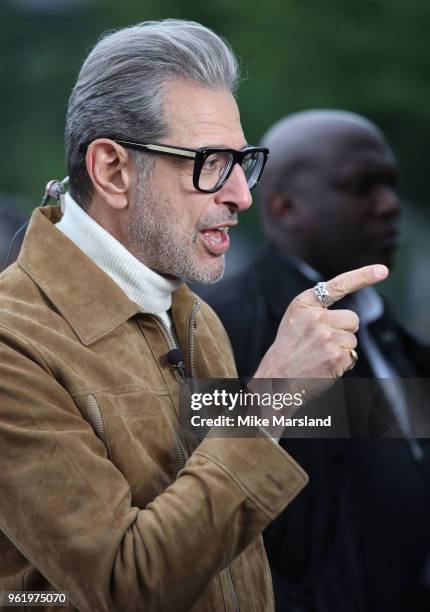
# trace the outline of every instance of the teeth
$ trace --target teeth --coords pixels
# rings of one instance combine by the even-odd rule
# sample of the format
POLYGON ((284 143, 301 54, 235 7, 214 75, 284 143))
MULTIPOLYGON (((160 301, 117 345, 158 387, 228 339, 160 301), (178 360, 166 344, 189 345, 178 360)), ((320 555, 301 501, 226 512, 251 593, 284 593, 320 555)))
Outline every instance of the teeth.
POLYGON ((227 235, 229 228, 228 226, 226 227, 217 228, 205 230, 202 232, 206 235, 209 235, 214 232, 218 232, 216 231, 222 232, 227 235))

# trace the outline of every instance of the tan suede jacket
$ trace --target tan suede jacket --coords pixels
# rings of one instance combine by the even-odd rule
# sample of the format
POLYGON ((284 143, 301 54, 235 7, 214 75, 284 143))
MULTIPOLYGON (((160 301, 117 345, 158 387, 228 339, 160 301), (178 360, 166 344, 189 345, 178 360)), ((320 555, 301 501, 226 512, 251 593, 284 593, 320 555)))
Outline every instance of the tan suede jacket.
MULTIPOLYGON (((260 533, 302 489, 308 479, 302 469, 270 439, 205 439, 194 449, 184 436, 178 419, 179 385, 165 357, 170 347, 160 322, 153 316, 141 313, 119 287, 53 225, 61 218, 58 206, 35 209, 18 262, 0 275, 0 590, 57 590, 69 593, 72 608, 85 612, 184 612, 260 612, 273 610, 271 581, 260 533)), ((173 295, 172 313, 177 334, 192 374, 201 377, 234 377, 236 372, 226 333, 212 310, 183 285, 173 295)))

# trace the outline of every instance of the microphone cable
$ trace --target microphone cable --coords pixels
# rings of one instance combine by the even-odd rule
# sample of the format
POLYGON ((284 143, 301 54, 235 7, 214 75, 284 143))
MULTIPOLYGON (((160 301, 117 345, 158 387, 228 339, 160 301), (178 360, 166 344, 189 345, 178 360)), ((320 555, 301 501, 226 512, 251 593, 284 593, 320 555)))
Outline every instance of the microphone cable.
MULTIPOLYGON (((65 188, 69 181, 69 177, 65 177, 62 181, 56 180, 52 180, 47 183, 44 194, 42 198, 40 206, 43 207, 48 203, 50 199, 55 199, 59 204, 61 195, 65 193, 65 188)), ((13 252, 13 248, 17 239, 27 228, 29 224, 29 220, 27 220, 15 233, 11 240, 4 263, 4 269, 8 267, 13 252)))

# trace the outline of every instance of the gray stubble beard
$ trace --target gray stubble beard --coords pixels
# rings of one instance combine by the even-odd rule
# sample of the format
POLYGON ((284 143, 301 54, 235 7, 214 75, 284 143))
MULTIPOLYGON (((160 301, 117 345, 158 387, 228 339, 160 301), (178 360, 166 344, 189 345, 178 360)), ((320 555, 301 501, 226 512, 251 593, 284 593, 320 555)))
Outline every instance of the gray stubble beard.
POLYGON ((168 211, 172 210, 168 199, 163 199, 152 191, 148 175, 145 180, 139 179, 137 183, 136 195, 127 225, 126 232, 127 247, 140 261, 153 270, 163 275, 191 282, 206 284, 214 284, 223 277, 225 266, 225 255, 218 257, 219 267, 215 268, 203 265, 198 259, 198 255, 192 253, 192 246, 196 243, 199 229, 194 230, 191 243, 186 241, 186 236, 180 236, 180 218, 170 217, 168 211))

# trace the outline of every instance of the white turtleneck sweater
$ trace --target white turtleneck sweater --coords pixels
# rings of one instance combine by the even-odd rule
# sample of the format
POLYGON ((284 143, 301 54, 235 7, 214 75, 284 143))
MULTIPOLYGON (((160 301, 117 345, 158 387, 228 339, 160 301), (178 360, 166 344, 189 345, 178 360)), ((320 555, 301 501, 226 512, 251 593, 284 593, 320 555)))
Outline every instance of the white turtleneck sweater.
POLYGON ((61 199, 63 217, 55 226, 73 242, 124 291, 128 298, 139 305, 142 312, 158 315, 172 333, 172 322, 169 313, 172 301, 172 294, 182 283, 178 280, 170 280, 153 271, 136 258, 117 240, 82 209, 74 200, 68 192, 61 199))

